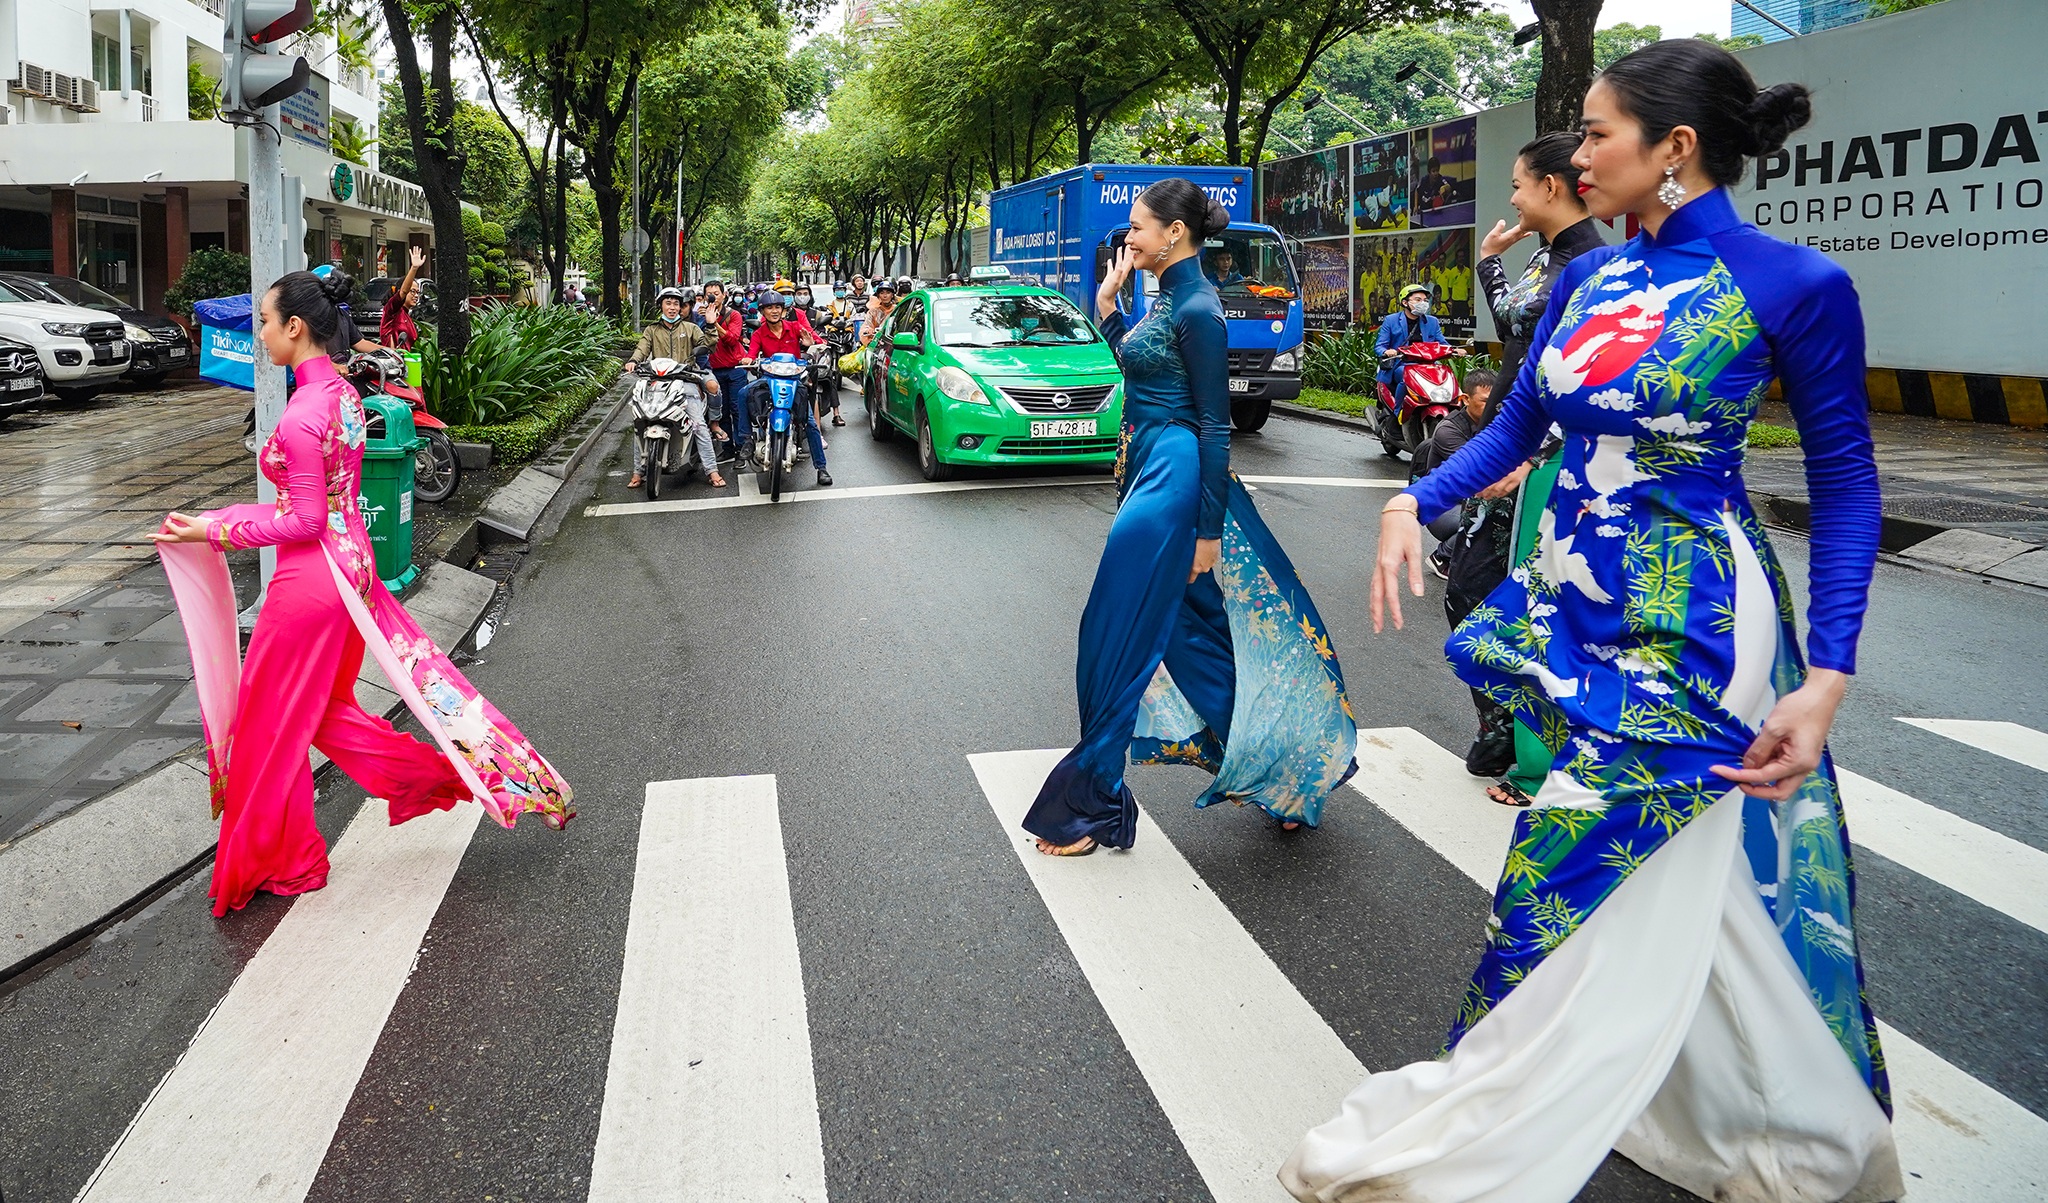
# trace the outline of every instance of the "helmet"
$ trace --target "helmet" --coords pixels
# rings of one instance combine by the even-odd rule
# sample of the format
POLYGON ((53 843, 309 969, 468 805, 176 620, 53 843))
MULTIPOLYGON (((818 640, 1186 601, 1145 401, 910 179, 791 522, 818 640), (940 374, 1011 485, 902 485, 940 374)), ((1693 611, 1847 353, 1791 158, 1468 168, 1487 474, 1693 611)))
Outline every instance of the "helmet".
POLYGON ((655 300, 657 309, 662 301, 673 298, 686 307, 694 300, 690 290, 677 286, 663 287, 657 294, 655 300))
POLYGON ((774 306, 787 307, 789 303, 788 298, 779 292, 770 291, 763 293, 759 299, 759 305, 763 308, 774 306))
POLYGON ((907 275, 897 277, 896 286, 896 290, 899 294, 906 293, 913 290, 915 286, 911 277, 907 275))
POLYGON ((1404 285, 1397 296, 1399 302, 1404 303, 1412 294, 1421 293, 1427 297, 1433 295, 1431 289, 1426 285, 1418 282, 1404 285))
POLYGON ((892 293, 897 292, 897 287, 894 281, 885 278, 875 282, 874 291, 878 294, 884 291, 892 293))

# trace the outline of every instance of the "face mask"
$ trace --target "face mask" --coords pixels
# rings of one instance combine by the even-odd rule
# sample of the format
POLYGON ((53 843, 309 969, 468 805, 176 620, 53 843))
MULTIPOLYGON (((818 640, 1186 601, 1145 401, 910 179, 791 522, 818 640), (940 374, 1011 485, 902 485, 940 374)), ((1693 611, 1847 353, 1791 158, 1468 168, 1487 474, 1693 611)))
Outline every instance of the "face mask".
POLYGON ((1430 302, 1423 299, 1416 299, 1407 303, 1408 312, 1417 316, 1426 315, 1430 308, 1430 302))
POLYGON ((812 298, 810 294, 804 293, 798 293, 795 298, 796 302, 799 306, 809 306, 812 302, 812 298))
POLYGON ((664 324, 672 326, 680 322, 682 317, 682 314, 671 316, 667 314, 663 314, 661 318, 664 324))

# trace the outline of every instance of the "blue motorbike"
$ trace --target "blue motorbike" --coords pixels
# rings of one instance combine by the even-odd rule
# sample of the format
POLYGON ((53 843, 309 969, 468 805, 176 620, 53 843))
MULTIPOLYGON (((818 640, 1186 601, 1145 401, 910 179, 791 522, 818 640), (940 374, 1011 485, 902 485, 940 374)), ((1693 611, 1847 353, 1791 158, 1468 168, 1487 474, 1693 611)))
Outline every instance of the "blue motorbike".
POLYGON ((795 415, 799 401, 800 386, 809 368, 804 360, 787 353, 779 353, 755 363, 754 369, 767 384, 769 406, 762 420, 762 444, 765 448, 765 464, 769 477, 770 502, 778 501, 789 472, 793 469, 797 452, 795 440, 795 415))

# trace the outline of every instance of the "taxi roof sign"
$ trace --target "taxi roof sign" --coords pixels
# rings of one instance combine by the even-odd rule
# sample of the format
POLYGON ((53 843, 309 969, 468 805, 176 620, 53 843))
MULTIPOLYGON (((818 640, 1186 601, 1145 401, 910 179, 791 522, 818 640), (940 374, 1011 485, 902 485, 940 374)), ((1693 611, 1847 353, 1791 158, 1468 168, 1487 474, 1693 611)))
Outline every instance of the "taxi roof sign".
POLYGON ((1006 266, 990 264, 972 267, 969 274, 969 279, 980 280, 1002 280, 1011 278, 1011 272, 1006 266))

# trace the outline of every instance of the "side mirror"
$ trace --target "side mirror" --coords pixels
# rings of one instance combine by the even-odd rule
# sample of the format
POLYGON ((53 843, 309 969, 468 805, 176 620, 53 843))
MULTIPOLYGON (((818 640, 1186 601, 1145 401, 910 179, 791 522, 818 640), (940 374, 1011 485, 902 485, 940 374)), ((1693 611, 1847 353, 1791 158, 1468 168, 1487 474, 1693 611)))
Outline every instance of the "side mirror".
POLYGON ((920 339, 916 333, 908 331, 899 331, 892 336, 892 345, 897 348, 915 351, 920 350, 920 339))

